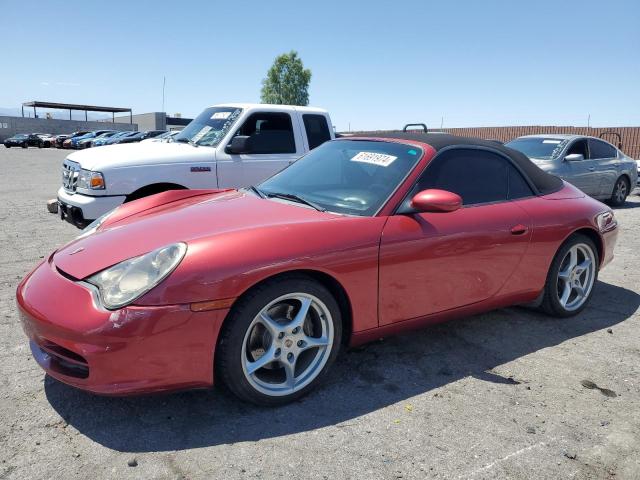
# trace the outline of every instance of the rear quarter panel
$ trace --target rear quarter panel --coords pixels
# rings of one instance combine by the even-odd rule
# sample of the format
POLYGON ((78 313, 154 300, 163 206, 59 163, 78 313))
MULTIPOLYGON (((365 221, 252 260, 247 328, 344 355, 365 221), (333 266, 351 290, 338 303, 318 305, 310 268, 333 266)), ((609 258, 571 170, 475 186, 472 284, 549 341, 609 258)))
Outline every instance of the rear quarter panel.
POLYGON ((554 256, 562 244, 576 231, 582 229, 590 229, 600 237, 594 218, 600 213, 608 210, 608 207, 598 201, 583 194, 575 187, 567 185, 564 189, 554 194, 540 197, 534 197, 520 204, 523 209, 528 212, 532 220, 533 230, 529 249, 522 261, 519 273, 512 278, 516 285, 524 289, 528 288, 540 292, 544 286, 549 268, 554 256))

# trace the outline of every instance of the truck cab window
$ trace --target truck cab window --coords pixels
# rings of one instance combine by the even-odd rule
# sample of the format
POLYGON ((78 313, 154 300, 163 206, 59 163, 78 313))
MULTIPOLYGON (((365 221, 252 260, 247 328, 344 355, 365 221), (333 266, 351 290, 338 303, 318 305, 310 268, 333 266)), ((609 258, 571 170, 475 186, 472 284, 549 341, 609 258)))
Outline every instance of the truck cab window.
POLYGON ((251 147, 251 152, 257 154, 274 154, 295 153, 296 149, 292 123, 290 115, 286 113, 264 112, 259 112, 249 116, 242 126, 236 132, 236 136, 248 136, 251 147))
POLYGON ((325 142, 331 139, 330 133, 327 121, 325 115, 313 114, 303 114, 303 120, 309 144, 309 149, 313 149, 325 142))

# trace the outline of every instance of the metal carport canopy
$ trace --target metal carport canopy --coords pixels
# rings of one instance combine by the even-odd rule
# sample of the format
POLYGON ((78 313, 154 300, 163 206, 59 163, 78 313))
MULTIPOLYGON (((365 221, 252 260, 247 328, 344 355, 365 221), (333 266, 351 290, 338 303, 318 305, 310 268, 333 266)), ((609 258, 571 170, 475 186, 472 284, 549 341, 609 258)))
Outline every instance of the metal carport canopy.
POLYGON ((87 120, 87 111, 98 112, 108 112, 112 113, 112 119, 115 123, 115 113, 129 112, 130 116, 130 123, 132 123, 132 108, 110 107, 76 104, 58 103, 54 102, 32 101, 30 102, 24 102, 22 105, 22 115, 24 118, 24 107, 32 107, 34 111, 34 118, 36 115, 36 107, 42 108, 57 109, 69 110, 69 118, 71 121, 71 114, 72 110, 85 111, 85 120, 87 120))

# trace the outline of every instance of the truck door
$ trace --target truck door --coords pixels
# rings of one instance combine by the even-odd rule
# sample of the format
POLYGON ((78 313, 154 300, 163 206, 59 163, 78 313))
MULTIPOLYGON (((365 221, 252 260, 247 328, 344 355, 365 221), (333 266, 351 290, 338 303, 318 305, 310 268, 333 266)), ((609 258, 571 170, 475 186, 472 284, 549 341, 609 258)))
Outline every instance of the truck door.
POLYGON ((219 188, 236 188, 256 184, 278 172, 304 154, 303 140, 297 125, 295 129, 291 114, 287 112, 264 111, 251 114, 236 131, 234 136, 248 136, 251 147, 251 152, 242 154, 231 154, 227 152, 224 145, 217 151, 217 171, 219 188))

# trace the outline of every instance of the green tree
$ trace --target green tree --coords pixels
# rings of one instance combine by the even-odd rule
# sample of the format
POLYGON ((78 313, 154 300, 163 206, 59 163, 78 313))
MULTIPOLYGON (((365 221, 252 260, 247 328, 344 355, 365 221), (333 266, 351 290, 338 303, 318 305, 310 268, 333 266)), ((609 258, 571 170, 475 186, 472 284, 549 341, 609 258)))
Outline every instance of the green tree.
POLYGON ((261 103, 296 105, 304 106, 308 105, 309 97, 308 90, 311 78, 311 70, 305 69, 301 59, 296 51, 292 51, 288 53, 280 55, 276 58, 266 77, 262 82, 261 97, 261 103))

